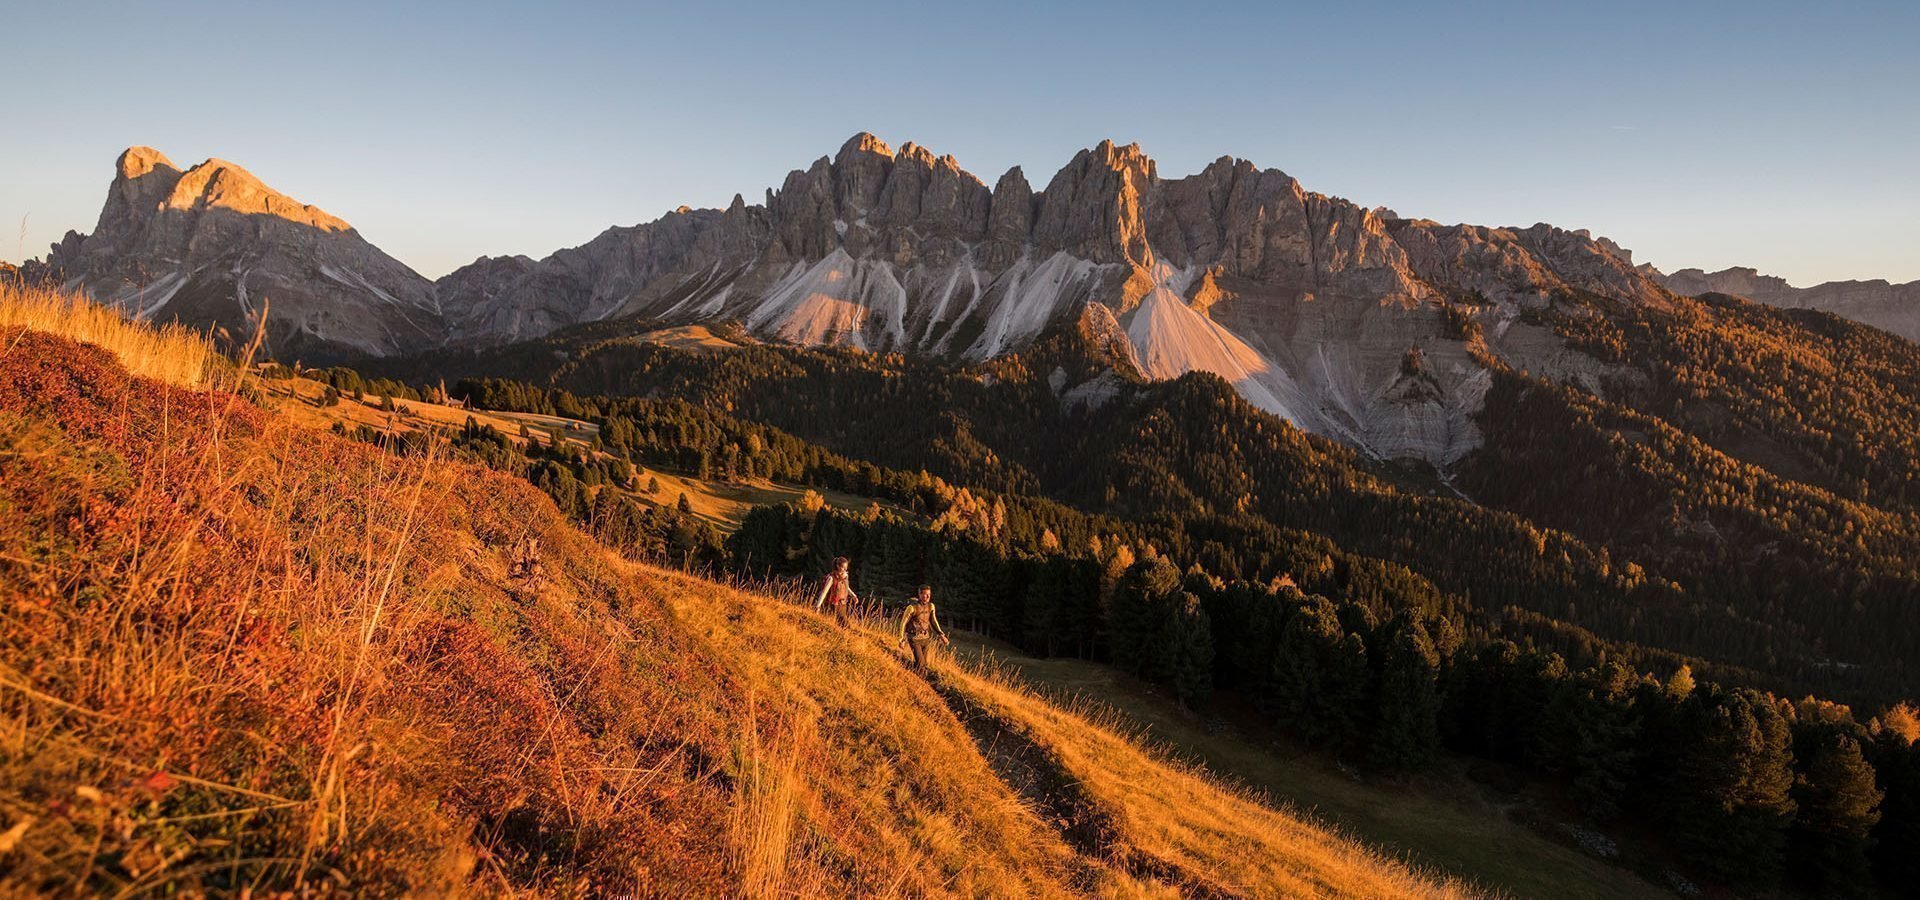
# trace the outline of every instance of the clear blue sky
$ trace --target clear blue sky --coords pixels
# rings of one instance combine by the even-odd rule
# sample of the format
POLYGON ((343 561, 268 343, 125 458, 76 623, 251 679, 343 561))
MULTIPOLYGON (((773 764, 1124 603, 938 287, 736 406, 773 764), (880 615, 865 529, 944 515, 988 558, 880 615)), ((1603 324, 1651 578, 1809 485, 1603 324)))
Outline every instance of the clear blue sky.
POLYGON ((1108 137, 1141 143, 1166 177, 1188 174, 1224 154, 1283 169, 1317 190, 1442 221, 1593 228, 1665 269, 1752 265, 1802 284, 1837 278, 1920 278, 1920 3, 1475 3, 1153 4, 694 3, 642 4, 368 3, 0 2, 0 258, 38 256, 67 229, 91 230, 120 149, 153 144, 185 167, 213 155, 239 162, 282 191, 353 222, 369 240, 431 277, 485 254, 544 254, 682 205, 722 206, 738 191, 750 199, 860 130, 950 153, 987 182, 1017 163, 1039 188, 1076 150, 1108 137))

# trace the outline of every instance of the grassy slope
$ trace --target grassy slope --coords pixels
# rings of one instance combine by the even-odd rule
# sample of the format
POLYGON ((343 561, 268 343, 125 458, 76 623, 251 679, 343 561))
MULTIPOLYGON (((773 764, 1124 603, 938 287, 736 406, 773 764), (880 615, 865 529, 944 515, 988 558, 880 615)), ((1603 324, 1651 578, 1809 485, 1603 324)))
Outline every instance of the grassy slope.
POLYGON ((1098 833, 1106 855, 1124 869, 1156 875, 1195 895, 1315 897, 1334 896, 1394 897, 1411 895, 1468 896, 1476 892, 1460 882, 1436 883, 1433 878, 1385 861, 1376 851, 1295 813, 1276 808, 1248 792, 1221 783, 1200 767, 1190 767, 1144 747, 1108 716, 1051 703, 1003 672, 942 664, 937 679, 960 698, 968 711, 991 721, 999 739, 1026 744, 1072 788, 1077 806, 1067 813, 1098 833))
POLYGON ((1161 743, 1188 754, 1213 771, 1228 775, 1293 807, 1307 809, 1367 843, 1404 854, 1416 863, 1520 897, 1611 898, 1663 896, 1663 892, 1626 869, 1600 862, 1570 848, 1546 840, 1506 816, 1505 805, 1466 779, 1463 763, 1447 762, 1434 774, 1408 783, 1356 781, 1321 755, 1281 741, 1257 741, 1231 730, 1210 730, 1157 689, 1104 665, 1068 658, 1035 659, 1004 643, 964 636, 955 642, 964 660, 990 659, 1052 696, 1069 696, 1100 706, 1102 718, 1122 722, 1121 731, 1150 733, 1161 743))
MULTIPOLYGON (((999 778, 945 702, 872 641, 791 604, 622 561, 569 527, 531 486, 496 473, 427 458, 401 458, 294 424, 225 393, 177 389, 130 376, 105 353, 40 333, 0 330, 0 782, 0 892, 65 894, 331 886, 375 893, 534 890, 553 893, 1114 896, 1164 894, 1152 877, 1077 851, 999 778), (528 535, 541 539, 538 582, 508 577, 514 549, 528 535)), ((1351 845, 1331 857, 1321 840, 1266 846, 1341 894, 1435 893, 1434 886, 1351 845)), ((1131 764, 1128 778, 1186 786, 1191 777, 1153 763, 1131 764)))
MULTIPOLYGON (((350 886, 397 889, 496 888, 721 892, 750 876, 837 891, 1063 894, 1073 858, 973 757, 886 773, 871 755, 894 749, 915 758, 967 742, 935 698, 913 706, 906 678, 886 681, 888 719, 800 717, 809 691, 843 693, 859 663, 829 654, 812 679, 771 679, 752 661, 691 632, 662 601, 765 603, 619 561, 568 527, 529 485, 470 467, 403 458, 289 425, 244 403, 128 379, 101 354, 34 334, 10 339, 0 403, 8 449, 0 524, 0 591, 8 600, 0 659, 6 673, 0 803, 10 822, 31 814, 15 888, 106 892, 171 880, 214 888, 333 879, 350 886), (527 592, 505 577, 510 548, 527 533, 543 538, 544 585, 527 592)), ((774 637, 839 641, 818 618, 791 611, 805 621, 774 637)))
MULTIPOLYGON (((549 440, 556 433, 579 450, 588 450, 597 434, 598 426, 581 420, 539 414, 467 409, 458 406, 415 401, 398 401, 394 414, 381 410, 379 398, 370 396, 361 402, 345 396, 334 406, 319 405, 326 386, 311 379, 297 378, 263 382, 267 405, 301 424, 325 428, 337 423, 351 430, 358 426, 403 433, 427 429, 445 431, 462 427, 469 418, 517 440, 522 424, 549 440)), ((693 514, 723 533, 734 532, 754 506, 800 501, 810 489, 761 479, 738 483, 703 479, 638 465, 637 484, 646 485, 651 478, 661 485, 657 493, 630 492, 635 499, 653 506, 671 506, 685 493, 693 514)), ((864 510, 874 499, 844 492, 814 489, 827 505, 850 511, 864 510)))

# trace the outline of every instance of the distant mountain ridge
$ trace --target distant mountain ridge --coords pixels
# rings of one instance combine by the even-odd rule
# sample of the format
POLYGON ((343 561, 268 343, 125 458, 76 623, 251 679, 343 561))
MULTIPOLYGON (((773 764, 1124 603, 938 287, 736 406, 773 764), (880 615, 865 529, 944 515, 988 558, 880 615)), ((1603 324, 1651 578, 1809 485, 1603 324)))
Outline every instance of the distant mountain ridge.
POLYGON ((1649 268, 1649 274, 1672 292, 1688 296, 1716 293, 1740 296, 1772 306, 1820 310, 1870 325, 1911 340, 1920 341, 1920 281, 1893 284, 1883 279, 1831 281, 1804 288, 1793 287, 1785 279, 1761 274, 1754 268, 1733 267, 1712 273, 1689 267, 1665 275, 1649 268))
POLYGON ((1158 379, 1198 370, 1219 373, 1258 407, 1382 457, 1449 465, 1482 443, 1474 418, 1487 383, 1487 359, 1595 389, 1608 367, 1575 350, 1527 315, 1574 291, 1629 304, 1662 304, 1667 292, 1612 241, 1543 224, 1521 229, 1439 224, 1309 191, 1283 172, 1224 156, 1196 175, 1166 180, 1138 146, 1106 142, 1082 151, 1037 192, 1017 166, 988 186, 953 160, 908 142, 897 150, 863 132, 750 205, 740 195, 724 210, 680 208, 652 222, 609 229, 588 243, 545 257, 483 257, 432 283, 361 239, 345 222, 278 194, 232 164, 212 159, 183 173, 147 147, 124 153, 94 234, 69 234, 49 259, 71 282, 139 317, 165 316, 236 332, 251 328, 258 297, 271 295, 270 350, 283 357, 391 356, 449 344, 498 345, 592 320, 625 319, 679 323, 736 319, 761 338, 978 361, 1020 350, 1050 328, 1070 322, 1118 337, 1119 364, 1158 379))

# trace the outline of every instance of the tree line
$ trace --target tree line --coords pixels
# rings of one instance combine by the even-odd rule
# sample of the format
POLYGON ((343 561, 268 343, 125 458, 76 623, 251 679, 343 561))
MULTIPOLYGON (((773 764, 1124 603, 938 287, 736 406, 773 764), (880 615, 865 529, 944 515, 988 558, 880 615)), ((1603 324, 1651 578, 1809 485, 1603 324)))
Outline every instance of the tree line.
POLYGON ((1558 652, 1504 638, 1474 640, 1452 616, 1410 607, 1387 609, 1301 590, 1290 578, 1261 583, 1217 578, 1195 564, 1184 569, 1153 547, 1096 539, 1084 548, 1012 548, 990 534, 949 531, 877 510, 862 514, 787 504, 755 508, 728 543, 731 569, 757 578, 818 575, 834 556, 851 556, 863 595, 902 599, 920 582, 930 583, 948 619, 1041 654, 1069 653, 1099 659, 1170 688, 1183 704, 1199 706, 1218 688, 1236 689, 1278 727, 1338 755, 1389 770, 1419 770, 1445 748, 1522 768, 1560 782, 1591 823, 1604 825, 1630 816, 1669 838, 1680 856, 1719 881, 1756 888, 1788 883, 1832 894, 1860 894, 1879 882, 1903 891, 1920 882, 1920 721, 1902 704, 1862 723, 1847 707, 1811 698, 1790 702, 1771 693, 1698 679, 1685 663, 1659 676, 1610 659, 1577 668, 1558 652))
MULTIPOLYGON (((1545 394, 1565 410, 1573 404, 1510 371, 1490 393, 1490 415, 1614 449, 1667 441, 1656 454, 1570 453, 1593 464, 1634 463, 1569 478, 1508 478, 1512 486, 1584 488, 1537 513, 1539 522, 1421 490, 1245 406, 1227 386, 1203 375, 1133 390, 1099 409, 1064 409, 1023 361, 998 361, 986 379, 819 350, 761 348, 696 360, 658 351, 574 363, 562 376, 582 385, 602 377, 652 399, 480 380, 458 388, 489 407, 581 416, 599 422, 607 453, 718 478, 769 478, 856 491, 895 503, 906 512, 756 509, 725 549, 724 563, 746 575, 817 574, 834 554, 855 557, 865 590, 891 595, 923 580, 936 584, 947 615, 1031 649, 1099 658, 1168 685, 1194 705, 1219 686, 1245 691, 1284 728, 1389 768, 1417 768, 1441 745, 1560 777, 1596 821, 1626 814, 1658 824, 1686 854, 1720 877, 1859 888, 1860 859, 1898 888, 1916 848, 1910 718, 1899 705, 1863 723, 1835 704, 1783 701, 1750 685, 1832 683, 1857 692, 1867 669, 1879 698, 1903 687, 1897 646, 1872 652, 1867 665, 1822 669, 1817 655, 1844 609, 1821 585, 1843 585, 1856 607, 1906 613, 1863 591, 1906 591, 1912 582, 1897 567, 1855 582, 1798 548, 1840 549, 1842 560, 1869 560, 1891 539, 1858 530, 1863 518, 1814 494, 1732 465, 1618 406, 1555 416, 1522 405, 1545 394), (1812 540, 1788 543, 1781 562, 1669 552, 1647 511, 1689 482, 1668 477, 1654 494, 1640 472, 1706 472, 1719 508, 1759 522, 1812 522, 1812 540), (1753 661, 1753 670, 1705 662, 1667 647, 1753 661), (1758 605, 1739 593, 1758 573, 1771 587, 1758 605), (1725 872, 1708 843, 1738 836, 1725 872), (890 466, 840 454, 853 446, 890 466), (1707 778, 1714 758, 1741 760, 1707 778), (1669 781, 1692 766, 1694 782, 1669 781), (1713 747, 1697 757, 1675 747, 1713 747)), ((1474 490, 1477 499, 1529 513, 1526 497, 1474 490)), ((1883 628, 1871 639, 1898 643, 1911 629, 1883 628)), ((1545 457, 1533 457, 1522 472, 1551 472, 1545 457)))

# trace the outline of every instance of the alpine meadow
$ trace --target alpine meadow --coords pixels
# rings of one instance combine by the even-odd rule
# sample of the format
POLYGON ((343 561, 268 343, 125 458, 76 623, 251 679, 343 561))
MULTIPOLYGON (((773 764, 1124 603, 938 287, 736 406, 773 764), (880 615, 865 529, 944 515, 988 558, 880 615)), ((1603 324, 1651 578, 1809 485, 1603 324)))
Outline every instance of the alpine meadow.
MULTIPOLYGON (((1877 898, 1920 893, 1920 282, 1812 275, 1913 275, 1919 17, 1903 7, 1564 10, 1240 5, 1154 12, 1081 2, 1057 9, 630 8, 579 1, 546 11, 198 3, 118 10, 91 75, 21 81, 23 135, 0 140, 0 215, 20 218, 21 247, 0 266, 0 895, 53 896, 1877 898), (1150 40, 1209 47, 1203 68, 1121 65, 1150 40), (1404 192, 1429 218, 1321 192, 1404 192), (184 164, 120 135, 236 155, 184 164), (1440 216, 1549 216, 1564 224, 1445 224, 1440 216), (1784 91, 1818 109, 1798 132, 1773 107, 1784 91), (1222 151, 1303 157, 1299 177, 1222 151), (607 209, 670 211, 606 228, 607 209)), ((6 10, 31 65, 93 26, 71 10, 6 10)))

